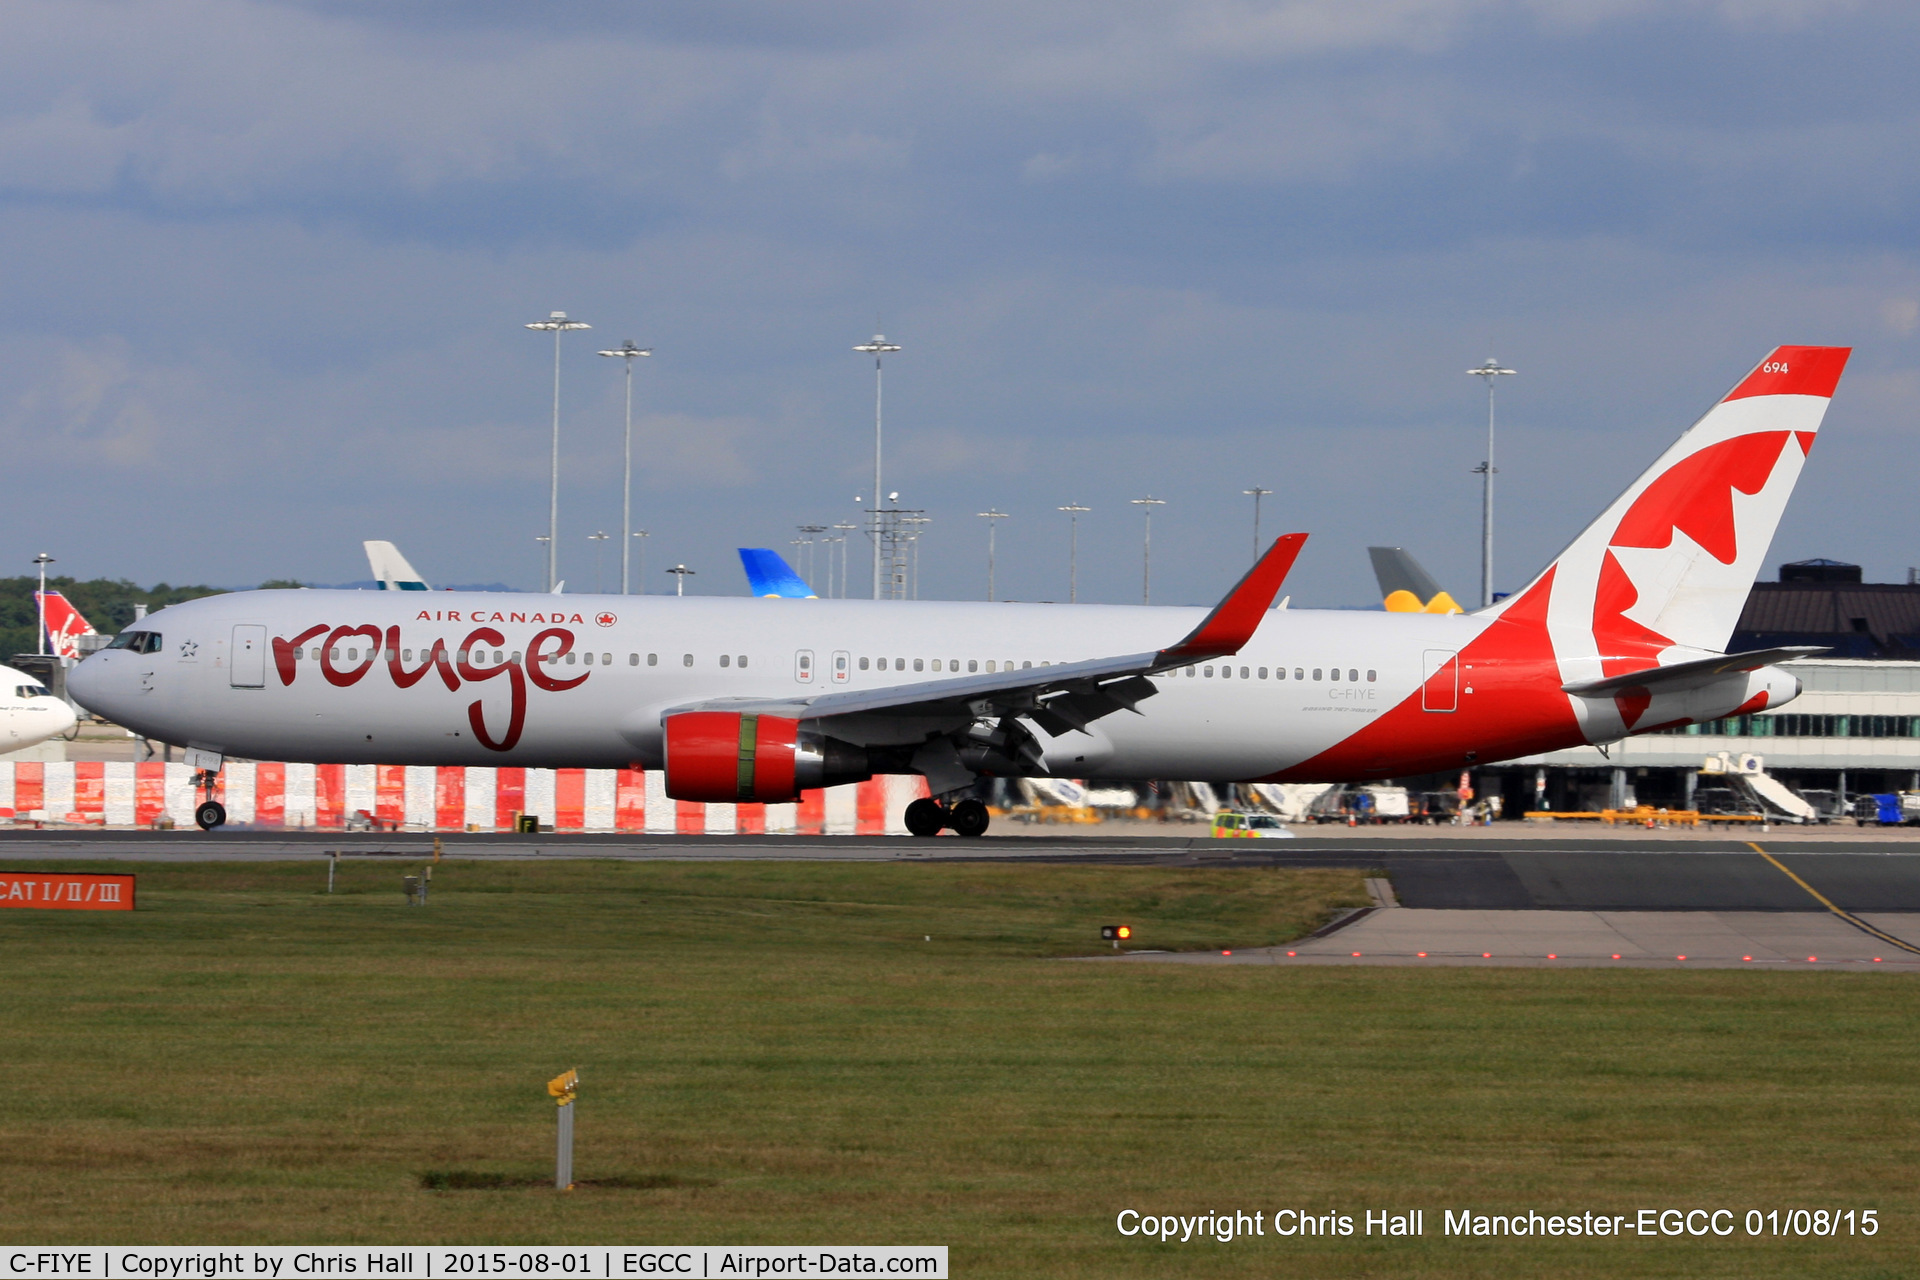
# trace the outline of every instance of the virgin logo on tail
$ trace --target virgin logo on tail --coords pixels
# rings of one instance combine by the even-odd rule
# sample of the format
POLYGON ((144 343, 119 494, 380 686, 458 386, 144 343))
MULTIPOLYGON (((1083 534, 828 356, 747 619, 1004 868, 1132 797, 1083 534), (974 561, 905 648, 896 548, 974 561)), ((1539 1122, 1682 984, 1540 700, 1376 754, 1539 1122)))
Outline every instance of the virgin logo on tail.
POLYGON ((58 656, 75 660, 79 658, 78 640, 80 636, 98 634, 81 614, 60 592, 50 591, 43 594, 35 592, 36 601, 44 616, 49 648, 58 656))

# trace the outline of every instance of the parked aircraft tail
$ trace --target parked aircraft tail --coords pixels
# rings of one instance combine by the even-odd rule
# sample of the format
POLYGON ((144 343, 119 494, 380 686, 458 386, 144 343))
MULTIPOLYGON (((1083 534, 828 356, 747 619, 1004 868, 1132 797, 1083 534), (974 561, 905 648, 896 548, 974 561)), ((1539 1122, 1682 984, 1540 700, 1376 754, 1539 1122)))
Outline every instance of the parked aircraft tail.
POLYGON ((738 553, 749 582, 751 594, 757 597, 778 598, 817 598, 817 594, 776 551, 764 548, 739 548, 738 553))
POLYGON ((391 541, 367 541, 363 543, 374 576, 381 590, 400 590, 425 591, 430 589, 391 541))
POLYGON ((1777 347, 1634 481, 1530 586, 1481 614, 1516 619, 1544 612, 1546 626, 1568 680, 1594 680, 1725 650, 1850 353, 1849 347, 1777 347))
POLYGON ((1368 547, 1368 552, 1386 610, 1390 612, 1419 612, 1450 614, 1462 612, 1461 608, 1407 551, 1398 547, 1368 547))
POLYGON ((43 593, 36 593, 36 601, 43 612, 50 651, 63 658, 76 659, 80 657, 78 642, 79 636, 96 634, 95 630, 75 606, 56 590, 43 593))

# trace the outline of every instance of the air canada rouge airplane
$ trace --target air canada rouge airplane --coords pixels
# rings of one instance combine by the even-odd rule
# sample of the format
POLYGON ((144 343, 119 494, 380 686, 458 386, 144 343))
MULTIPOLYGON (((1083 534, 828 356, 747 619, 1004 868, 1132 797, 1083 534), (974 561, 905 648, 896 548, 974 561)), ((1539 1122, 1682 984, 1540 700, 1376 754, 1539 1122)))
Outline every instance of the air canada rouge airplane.
POLYGON ((149 617, 74 668, 68 684, 81 702, 145 736, 184 745, 206 791, 202 826, 225 821, 210 787, 226 756, 339 763, 664 769, 668 795, 698 802, 790 802, 800 791, 893 772, 925 775, 931 793, 905 816, 914 834, 983 834, 989 815, 967 792, 979 775, 1338 782, 1434 772, 1781 706, 1800 693, 1796 678, 1772 664, 1822 650, 1797 647, 1723 653, 1850 352, 1844 347, 1778 347, 1698 421, 1523 590, 1475 614, 1315 611, 1271 607, 1306 535, 1283 535, 1211 611, 1163 607, 296 590, 233 593, 176 604, 149 617))

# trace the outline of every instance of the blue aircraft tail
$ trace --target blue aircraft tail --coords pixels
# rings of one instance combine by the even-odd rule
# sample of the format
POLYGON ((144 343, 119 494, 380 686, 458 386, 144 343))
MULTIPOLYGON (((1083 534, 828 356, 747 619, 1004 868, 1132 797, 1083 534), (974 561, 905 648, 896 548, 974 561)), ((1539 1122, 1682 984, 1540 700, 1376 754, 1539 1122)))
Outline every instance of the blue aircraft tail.
POLYGON ((759 597, 782 598, 817 598, 815 592, 788 564, 776 551, 764 548, 739 548, 738 552, 748 579, 752 595, 759 597))

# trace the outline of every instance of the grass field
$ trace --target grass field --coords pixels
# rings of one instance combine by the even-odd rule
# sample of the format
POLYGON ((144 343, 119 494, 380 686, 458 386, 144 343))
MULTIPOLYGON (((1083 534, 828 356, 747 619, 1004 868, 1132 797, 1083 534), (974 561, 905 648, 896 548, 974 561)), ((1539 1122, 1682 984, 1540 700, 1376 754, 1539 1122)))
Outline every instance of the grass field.
POLYGON ((402 905, 398 864, 356 860, 326 897, 323 866, 142 865, 136 914, 0 912, 0 1230, 5 1242, 948 1243, 956 1276, 1909 1276, 1920 1272, 1915 1216, 1920 987, 1893 974, 1211 968, 1063 964, 1054 957, 1096 951, 1099 923, 1133 922, 1142 947, 1250 946, 1290 938, 1362 895, 1358 873, 871 864, 442 863, 425 910, 402 905), (1441 1210, 1629 1213, 1668 1208, 1877 1208, 1884 1227, 1873 1239, 1480 1239, 1442 1237, 1441 1210), (1118 1236, 1113 1219, 1122 1211, 1427 1210, 1427 1235, 1156 1244, 1118 1236), (549 1190, 553 1120, 543 1081, 570 1065, 582 1070, 576 1192, 549 1190))

